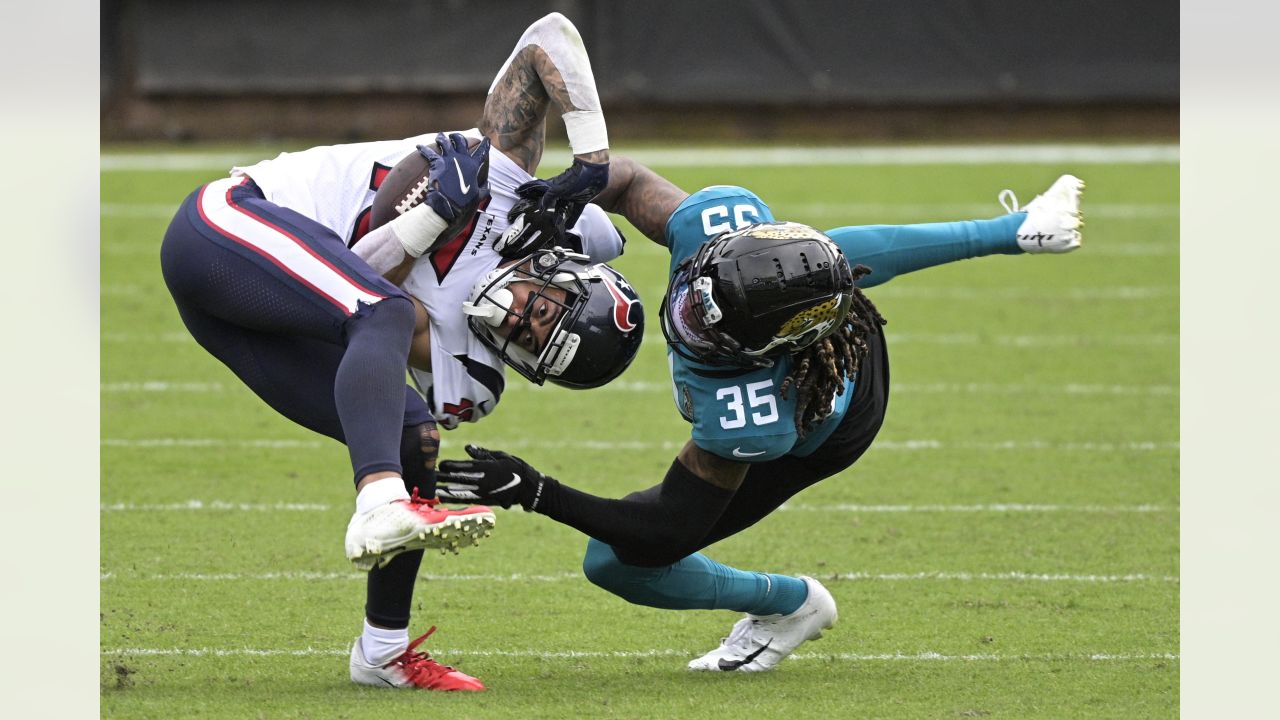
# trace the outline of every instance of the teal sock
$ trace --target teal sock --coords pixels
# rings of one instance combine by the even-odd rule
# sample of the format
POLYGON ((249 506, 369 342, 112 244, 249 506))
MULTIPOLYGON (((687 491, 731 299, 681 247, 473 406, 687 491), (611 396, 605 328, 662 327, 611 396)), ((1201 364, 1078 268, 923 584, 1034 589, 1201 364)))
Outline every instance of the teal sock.
POLYGON ((671 565, 653 568, 629 565, 618 560, 611 547, 597 540, 590 540, 584 563, 584 571, 591 582, 635 604, 668 609, 725 609, 761 615, 790 613, 798 609, 807 597, 807 586, 802 580, 793 577, 740 570, 721 564, 699 553, 688 556, 671 565))
POLYGON ((808 586, 804 581, 798 578, 784 575, 769 574, 772 587, 766 600, 756 609, 747 611, 757 615, 788 614, 797 611, 807 598, 808 592, 808 586))
POLYGON ((1018 254, 1023 252, 1016 243, 1016 232, 1027 215, 1023 211, 992 219, 906 225, 849 226, 825 231, 840 247, 852 265, 865 264, 873 271, 858 282, 860 287, 871 287, 886 282, 899 275, 959 260, 995 254, 1018 254))

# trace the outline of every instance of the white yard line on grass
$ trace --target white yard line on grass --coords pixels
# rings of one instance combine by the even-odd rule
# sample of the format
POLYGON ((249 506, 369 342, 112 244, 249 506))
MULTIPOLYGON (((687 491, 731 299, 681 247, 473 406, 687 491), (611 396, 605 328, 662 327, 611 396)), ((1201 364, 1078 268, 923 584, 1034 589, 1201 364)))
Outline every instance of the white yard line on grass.
MULTIPOLYGON (((1106 395, 1125 396, 1175 396, 1179 394, 1179 387, 1171 385, 1110 385, 1070 383, 1064 385, 1046 384, 948 383, 932 383, 926 384, 898 383, 892 387, 893 394, 959 394, 1000 395, 1047 394, 1051 395, 1086 396, 1106 395)), ((649 393, 669 397, 672 392, 671 382, 616 380, 595 390, 596 392, 649 393)), ((532 385, 524 383, 511 383, 504 392, 540 391, 532 385)), ((107 385, 103 385, 103 391, 107 392, 107 385)))
POLYGON ((1157 505, 1115 506, 1004 503, 994 504, 950 505, 935 504, 931 505, 867 505, 838 503, 834 504, 787 504, 780 506, 779 511, 875 513, 958 513, 962 514, 985 513, 1102 513, 1149 513, 1178 512, 1178 508, 1173 508, 1157 505))
MULTIPOLYGON (((853 217, 895 219, 915 219, 932 215, 958 219, 996 216, 1002 210, 993 202, 984 204, 900 203, 780 203, 777 208, 778 215, 831 217, 837 223, 843 217, 853 217)), ((1088 203, 1085 207, 1088 219, 1115 219, 1130 220, 1173 219, 1179 217, 1179 206, 1175 204, 1088 203)), ((132 203, 101 203, 100 210, 101 217, 167 220, 174 217, 178 204, 132 203)), ((1176 250, 1176 241, 1162 244, 1176 250)), ((144 244, 150 246, 158 242, 157 238, 144 244)), ((1090 251, 1096 249, 1090 244, 1090 251)))
MULTIPOLYGON (((884 216, 921 222, 924 217, 936 215, 950 219, 983 218, 997 216, 1004 211, 995 201, 987 203, 943 203, 835 202, 795 203, 781 202, 770 205, 777 216, 820 216, 839 223, 842 217, 856 216, 861 219, 874 219, 879 223, 884 216)), ((1175 203, 1153 203, 1145 204, 1090 202, 1086 193, 1083 207, 1086 218, 1091 220, 1104 219, 1134 220, 1179 219, 1180 207, 1175 203)), ((1177 243, 1171 241, 1163 245, 1176 248, 1177 243)), ((131 205, 117 205, 121 208, 138 207, 131 205)), ((165 206, 150 206, 158 209, 165 206)), ((1090 252, 1096 246, 1090 245, 1090 252)))
MULTIPOLYGON (((871 514, 891 513, 898 514, 924 513, 933 514, 950 513, 967 514, 990 513, 1010 514, 1017 513, 1043 514, 1054 513, 1092 513, 1107 514, 1130 513, 1178 513, 1179 508, 1148 504, 1127 506, 998 503, 992 504, 951 505, 935 504, 916 505, 898 504, 855 504, 839 503, 831 504, 787 503, 777 509, 781 512, 829 512, 871 514)), ((253 503, 191 499, 182 502, 166 503, 136 503, 120 502, 100 504, 100 512, 182 512, 186 511, 233 512, 327 512, 336 508, 328 504, 310 503, 253 503)))
MULTIPOLYGON (((989 145, 774 147, 692 147, 655 150, 638 149, 627 151, 626 155, 644 164, 665 167, 765 166, 919 165, 1037 164, 1081 163, 1096 164, 1178 164, 1180 146, 1166 144, 1116 145, 1064 144, 995 144, 989 145)), ((162 172, 207 170, 225 173, 236 164, 252 164, 276 152, 247 150, 235 153, 107 153, 100 156, 100 171, 162 172)), ((544 154, 542 165, 549 167, 569 164, 571 157, 561 150, 544 154)))
MULTIPOLYGON (((962 301, 998 300, 1003 301, 1030 300, 1046 297, 1046 288, 1014 287, 984 288, 966 287, 918 287, 890 285, 870 291, 876 298, 897 299, 962 301)), ((1178 286, 1120 286, 1085 288, 1073 288, 1062 291, 1052 291, 1055 299, 1066 301, 1108 301, 1137 301, 1170 299, 1178 296, 1178 286)))
MULTIPOLYGON (((1172 346, 1179 344, 1179 336, 1175 334, 1086 335, 1072 334, 982 335, 975 333, 899 333, 889 332, 886 337, 891 345, 906 344, 995 346, 1022 348, 1057 347, 1123 346, 1128 347, 1172 346)), ((195 342, 189 334, 180 331, 153 333, 107 331, 100 334, 101 342, 116 344, 163 343, 189 344, 195 348, 195 342)), ((666 346, 666 341, 660 332, 645 335, 643 343, 649 346, 666 346)))
MULTIPOLYGON (((790 661, 895 662, 1114 662, 1159 660, 1178 661, 1181 656, 1176 653, 1059 653, 1037 654, 981 654, 951 655, 933 652, 907 653, 836 653, 800 652, 789 656, 790 661)), ((319 648, 309 647, 298 649, 268 648, 161 648, 120 647, 100 649, 102 656, 203 657, 285 657, 344 656, 350 654, 350 648, 319 648)), ((627 659, 677 657, 696 657, 700 652, 690 650, 662 649, 605 651, 532 649, 528 650, 483 650, 450 648, 433 650, 433 654, 442 657, 496 657, 541 659, 545 658, 572 659, 578 658, 627 659)))
POLYGON ((124 439, 106 438, 101 441, 102 447, 153 448, 220 448, 229 447, 274 449, 317 448, 327 444, 317 440, 258 439, 250 440, 234 440, 211 438, 148 438, 124 439))
POLYGON ((217 500, 207 501, 192 499, 185 502, 141 504, 119 502, 100 504, 100 512, 156 512, 179 511, 249 512, 325 512, 332 509, 330 505, 311 503, 248 503, 217 500))
MULTIPOLYGON (((883 450, 911 451, 955 449, 968 450, 1054 450, 1092 452, 1132 452, 1167 451, 1181 449, 1178 442, 1145 441, 1127 442, 1052 442, 1040 440, 1014 440, 991 442, 951 442, 936 440, 878 440, 874 447, 883 450)), ((101 441, 101 446, 124 448, 217 448, 232 447, 278 449, 291 448, 315 448, 327 444, 317 441, 270 439, 240 440, 209 438, 106 438, 101 441)), ((634 451, 671 450, 682 448, 685 443, 673 441, 650 442, 644 441, 554 440, 526 438, 516 439, 491 439, 469 438, 469 443, 506 448, 576 449, 581 450, 634 451)), ((453 444, 446 439, 442 444, 447 447, 453 444)))
MULTIPOLYGON (((891 346, 903 344, 997 346, 1019 348, 1062 347, 1108 347, 1112 346, 1131 347, 1171 346, 1179 344, 1179 335, 1173 334, 1078 335, 1072 334, 983 335, 975 333, 902 333, 889 332, 885 335, 891 346)), ((665 346, 667 341, 660 333, 644 336, 643 344, 665 346)))
POLYGON ((1088 335, 998 335, 988 336, 969 333, 937 334, 919 333, 887 333, 887 341, 892 344, 987 345, 1035 348, 1041 347, 1092 346, 1135 346, 1139 347, 1169 345, 1176 345, 1180 342, 1178 334, 1137 334, 1106 336, 1088 335))
MULTIPOLYGON (((179 206, 178 204, 111 203, 101 203, 100 208, 100 216, 116 218, 167 219, 174 217, 179 206)), ((160 238, 147 238, 145 243, 138 243, 150 246, 158 245, 160 238)))
POLYGON ((138 382, 121 382, 103 383, 100 387, 102 393, 130 393, 143 392, 148 393, 155 392, 164 393, 175 392, 216 393, 223 392, 225 388, 221 383, 195 382, 177 382, 149 380, 138 382))
MULTIPOLYGON (((953 581, 964 582, 1005 581, 1017 582, 1076 583, 1134 583, 1138 582, 1179 583, 1179 577, 1144 574, 1115 575, 1005 572, 998 573, 930 571, 911 573, 873 573, 858 571, 838 572, 824 571, 810 573, 815 577, 837 581, 877 582, 953 581)), ((100 581, 127 580, 159 582, 326 581, 363 581, 368 575, 356 572, 331 572, 285 571, 261 573, 175 573, 145 574, 105 572, 100 574, 100 581)), ((532 582, 539 583, 569 581, 582 578, 578 571, 552 574, 423 574, 419 576, 423 580, 441 582, 532 582)))
MULTIPOLYGON (((1141 395, 1174 396, 1178 394, 1178 387, 1170 385, 1107 385, 1072 383, 1063 385, 971 383, 944 383, 918 384, 900 383, 893 386, 894 394, 959 394, 1000 395, 1042 394, 1091 396, 1100 395, 1137 396, 1141 395)), ((219 383, 148 380, 131 382, 111 382, 101 384, 100 389, 102 393, 222 393, 228 388, 219 383)), ((658 382, 617 380, 596 390, 606 392, 671 394, 670 382, 658 382)), ((507 392, 533 390, 535 386, 524 383, 514 383, 506 388, 507 392)))
POLYGON ((174 343, 185 344, 190 343, 194 348, 195 342, 190 333, 182 332, 147 333, 127 332, 108 332, 100 333, 100 341, 107 343, 136 344, 141 343, 174 343))
MULTIPOLYGON (((980 442, 960 441, 954 442, 929 439, 899 440, 876 440, 874 447, 880 450, 905 451, 946 450, 1013 451, 1032 450, 1053 450, 1074 452, 1159 452, 1180 450, 1180 443, 1175 441, 1079 442, 1056 442, 1041 440, 1015 440, 980 442)), ((275 449, 320 447, 332 443, 317 441, 274 439, 242 440, 211 438, 106 438, 101 440, 102 447, 145 449, 162 448, 221 448, 230 447, 275 449)), ((642 441, 558 440, 531 438, 510 439, 469 437, 468 443, 507 449, 523 448, 627 451, 677 450, 685 446, 683 441, 642 441)), ((455 443, 447 438, 442 443, 445 448, 455 443)))
MULTIPOLYGON (((1046 297, 1046 290, 1042 288, 1026 287, 925 287, 891 286, 875 290, 876 298, 899 300, 937 300, 953 302, 986 301, 1006 302, 1036 300, 1046 297)), ((1061 301, 1084 302, 1135 302, 1172 299, 1178 297, 1178 286, 1124 286, 1085 288, 1076 288, 1054 293, 1054 298, 1061 301)), ((154 290, 137 284, 119 283, 101 285, 100 292, 103 297, 141 297, 154 290)))

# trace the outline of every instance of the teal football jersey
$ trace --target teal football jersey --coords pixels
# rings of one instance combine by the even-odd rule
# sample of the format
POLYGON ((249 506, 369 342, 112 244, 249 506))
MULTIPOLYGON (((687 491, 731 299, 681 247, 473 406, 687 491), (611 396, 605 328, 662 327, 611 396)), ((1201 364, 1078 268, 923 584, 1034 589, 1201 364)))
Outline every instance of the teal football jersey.
MULTIPOLYGON (((832 413, 799 442, 795 427, 796 393, 792 390, 786 399, 778 392, 792 365, 790 356, 783 356, 770 368, 740 368, 701 364, 667 349, 677 408, 692 425, 692 439, 698 447, 724 458, 742 462, 760 462, 790 454, 804 456, 812 453, 828 438, 843 417, 853 395, 853 379, 847 383, 844 392, 834 398, 832 413)), ((694 255, 704 243, 722 233, 759 222, 775 220, 768 206, 751 191, 735 186, 711 186, 692 195, 679 206, 667 223, 666 235, 671 255, 670 276, 681 262, 694 255)))

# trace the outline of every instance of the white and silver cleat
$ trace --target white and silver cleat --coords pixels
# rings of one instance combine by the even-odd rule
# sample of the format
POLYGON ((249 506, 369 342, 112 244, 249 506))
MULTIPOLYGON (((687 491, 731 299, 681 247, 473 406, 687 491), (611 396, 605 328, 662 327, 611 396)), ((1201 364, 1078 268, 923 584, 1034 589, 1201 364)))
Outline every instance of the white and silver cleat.
POLYGON ((1080 228, 1084 225, 1080 205, 1085 183, 1077 177, 1068 174, 1060 177, 1047 190, 1021 209, 1012 190, 1003 190, 999 196, 1000 203, 1009 213, 1026 212, 1027 216, 1017 231, 1017 242, 1020 248, 1029 253, 1068 253, 1080 247, 1082 240, 1080 228))
POLYGON ((759 672, 771 670, 805 641, 819 639, 823 630, 831 628, 838 619, 836 603, 827 589, 813 578, 800 576, 808 587, 808 595, 805 601, 795 612, 785 615, 760 616, 748 614, 735 624, 729 636, 724 639, 718 648, 688 663, 689 670, 721 672, 759 672))
POLYGON ((344 546, 346 556, 358 570, 367 571, 386 564, 397 555, 410 550, 431 549, 457 553, 459 549, 476 544, 481 538, 489 536, 496 521, 494 513, 485 506, 473 506, 460 510, 452 510, 440 507, 438 501, 419 498, 415 489, 413 497, 381 505, 366 512, 353 515, 347 529, 344 546))

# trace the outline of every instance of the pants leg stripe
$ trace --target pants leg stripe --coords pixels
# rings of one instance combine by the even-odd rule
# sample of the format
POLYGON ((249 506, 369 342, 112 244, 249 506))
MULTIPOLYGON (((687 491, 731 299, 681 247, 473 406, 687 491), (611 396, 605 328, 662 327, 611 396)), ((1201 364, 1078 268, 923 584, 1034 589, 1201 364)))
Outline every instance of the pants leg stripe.
POLYGON ((386 297, 367 290, 310 248, 304 241, 263 219, 250 214, 235 204, 230 193, 244 182, 244 178, 227 178, 210 183, 202 189, 197 205, 202 220, 224 236, 264 257, 286 273, 348 314, 356 313, 359 303, 372 304, 386 297))

